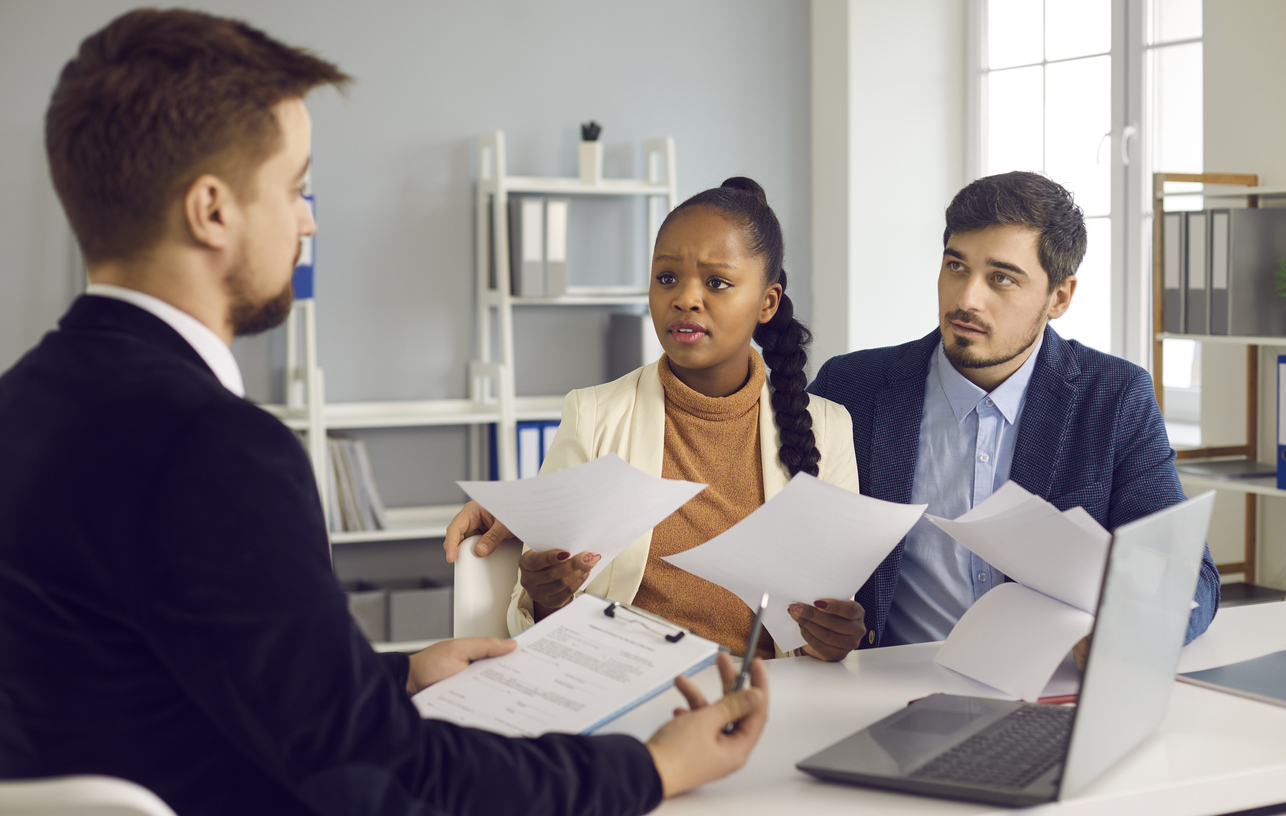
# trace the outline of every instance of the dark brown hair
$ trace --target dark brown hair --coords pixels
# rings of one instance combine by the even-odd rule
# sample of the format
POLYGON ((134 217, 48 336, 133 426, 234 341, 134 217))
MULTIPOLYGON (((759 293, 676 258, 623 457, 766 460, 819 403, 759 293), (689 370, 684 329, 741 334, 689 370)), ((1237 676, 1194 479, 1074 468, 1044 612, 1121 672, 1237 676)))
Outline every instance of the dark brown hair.
POLYGON ((794 315, 793 301, 786 295, 787 277, 783 267, 784 243, 781 227, 761 185, 745 176, 726 179, 721 186, 698 193, 675 208, 662 224, 661 231, 677 214, 694 207, 710 207, 742 227, 748 252, 764 260, 767 285, 780 284, 783 291, 774 318, 754 329, 753 338, 762 348, 764 360, 770 370, 771 400, 780 436, 778 457, 792 477, 800 472, 818 476, 820 456, 812 429, 812 417, 808 410, 807 378, 804 372, 812 334, 794 315))
POLYGON ((1038 232, 1038 258, 1049 277, 1049 292, 1053 292, 1062 281, 1076 273, 1086 251, 1087 233, 1081 208, 1075 204, 1071 193, 1059 184, 1035 172, 1015 171, 977 179, 959 192, 946 210, 946 227, 943 239, 945 247, 952 234, 976 231, 998 224, 1013 224, 1027 227, 1038 232))
POLYGON ((87 262, 127 259, 152 247, 162 236, 169 207, 202 174, 211 173, 226 181, 240 197, 253 198, 253 172, 280 147, 281 134, 272 108, 282 100, 304 96, 311 88, 326 84, 342 86, 351 79, 335 66, 300 49, 288 47, 245 23, 194 11, 142 9, 126 13, 83 41, 75 57, 63 68, 46 114, 45 143, 53 182, 87 262))

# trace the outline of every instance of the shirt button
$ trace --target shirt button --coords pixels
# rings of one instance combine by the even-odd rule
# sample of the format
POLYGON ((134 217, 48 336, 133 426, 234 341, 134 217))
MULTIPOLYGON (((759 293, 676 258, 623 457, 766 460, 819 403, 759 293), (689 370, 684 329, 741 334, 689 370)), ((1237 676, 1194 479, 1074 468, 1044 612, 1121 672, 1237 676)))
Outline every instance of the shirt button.
POLYGON ((980 459, 983 463, 987 463, 989 460, 989 456, 985 453, 980 455, 980 459))
POLYGON ((994 401, 990 398, 988 398, 985 402, 986 406, 989 407, 993 407, 994 405, 994 401))
POLYGON ((979 582, 985 582, 987 579, 987 575, 984 573, 980 573, 976 576, 979 582))

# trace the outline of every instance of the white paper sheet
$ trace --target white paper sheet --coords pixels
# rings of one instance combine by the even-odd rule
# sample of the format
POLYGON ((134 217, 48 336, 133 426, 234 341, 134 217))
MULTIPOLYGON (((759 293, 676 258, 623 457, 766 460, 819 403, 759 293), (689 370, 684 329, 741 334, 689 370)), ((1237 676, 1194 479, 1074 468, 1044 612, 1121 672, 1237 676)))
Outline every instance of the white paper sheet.
POLYGON ((1005 583, 987 592, 966 611, 934 658, 936 663, 1027 701, 1036 701, 1072 647, 1092 631, 1094 620, 1092 615, 1018 584, 1005 583))
POLYGON ((513 736, 534 736, 551 732, 587 733, 670 687, 675 676, 694 673, 714 661, 720 647, 691 633, 672 643, 664 638, 677 629, 643 616, 628 608, 618 608, 613 617, 604 616, 607 600, 583 593, 561 610, 515 637, 519 647, 508 655, 475 662, 462 671, 411 697, 422 717, 443 720, 513 736))
POLYGON ((533 551, 566 550, 574 556, 584 551, 599 554, 601 559, 590 572, 585 584, 593 580, 608 564, 628 546, 706 487, 702 484, 650 477, 613 453, 575 467, 525 480, 456 483, 470 496, 504 524, 533 551))
POLYGON ((1091 614, 1095 613, 1111 536, 1080 507, 1061 513, 1051 504, 1010 481, 977 507, 953 521, 931 515, 927 518, 981 558, 1015 581, 1091 614))
POLYGON ((926 505, 907 505, 888 502, 853 493, 802 473, 795 476, 783 490, 736 525, 702 545, 662 559, 734 593, 753 609, 767 590, 770 600, 763 622, 779 648, 788 651, 806 645, 797 625, 790 617, 786 607, 795 602, 810 604, 821 598, 851 598, 922 514, 926 505))

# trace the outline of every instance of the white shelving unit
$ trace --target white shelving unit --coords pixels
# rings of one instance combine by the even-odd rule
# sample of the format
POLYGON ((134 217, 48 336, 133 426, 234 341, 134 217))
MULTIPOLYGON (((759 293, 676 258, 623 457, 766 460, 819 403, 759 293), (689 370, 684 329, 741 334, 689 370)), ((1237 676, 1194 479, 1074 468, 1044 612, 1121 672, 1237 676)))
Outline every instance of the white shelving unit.
MULTIPOLYGON (((507 174, 504 132, 495 131, 479 137, 476 215, 477 346, 479 358, 470 369, 471 397, 475 404, 495 405, 500 415, 496 423, 496 460, 501 480, 517 477, 516 422, 523 419, 559 419, 562 396, 516 397, 514 381, 514 337, 513 308, 527 306, 610 306, 647 304, 647 287, 568 287, 566 294, 556 297, 515 297, 511 294, 508 217, 508 200, 511 193, 542 194, 558 196, 641 196, 647 199, 648 252, 644 268, 651 268, 650 248, 664 216, 678 204, 674 144, 672 137, 646 141, 646 179, 605 179, 589 185, 576 178, 516 176, 507 174)), ((485 451, 482 427, 472 427, 472 452, 485 451)))
MULTIPOLYGON (((1251 174, 1206 173, 1196 174, 1154 173, 1153 181, 1153 326, 1164 326, 1162 311, 1162 217, 1165 199, 1199 196, 1207 198, 1245 198, 1249 207, 1258 207, 1260 198, 1286 198, 1286 187, 1258 186, 1258 176, 1251 174), (1201 183, 1201 190, 1166 191, 1166 182, 1201 183)), ((1163 341, 1169 339, 1193 340, 1204 343, 1246 347, 1247 351, 1247 442, 1243 445, 1195 448, 1176 451, 1179 461, 1234 457, 1256 459, 1258 451, 1259 364, 1259 347, 1286 345, 1286 337, 1220 336, 1156 332, 1153 338, 1153 373, 1155 393, 1159 405, 1164 409, 1164 396, 1162 384, 1163 358, 1163 341)), ((1214 489, 1243 494, 1245 498, 1245 538, 1242 562, 1218 565, 1221 573, 1242 573, 1248 585, 1256 579, 1257 554, 1258 496, 1286 497, 1286 490, 1277 489, 1275 477, 1252 479, 1218 479, 1181 473, 1184 482, 1198 489, 1214 489)))

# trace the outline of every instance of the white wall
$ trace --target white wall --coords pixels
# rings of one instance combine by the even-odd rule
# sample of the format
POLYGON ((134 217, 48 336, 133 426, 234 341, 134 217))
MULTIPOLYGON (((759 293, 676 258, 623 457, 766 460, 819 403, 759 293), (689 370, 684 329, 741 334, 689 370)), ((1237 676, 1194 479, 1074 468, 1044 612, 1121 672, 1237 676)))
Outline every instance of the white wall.
POLYGON ((919 338, 936 327, 936 280, 941 258, 944 209, 965 182, 967 3, 963 0, 813 0, 813 119, 814 299, 816 363, 844 351, 890 345, 919 338), (836 212, 847 215, 847 230, 841 233, 836 212), (847 145, 848 165, 839 154, 841 144, 847 145))
MULTIPOLYGON (((1286 76, 1286 56, 1281 47, 1281 35, 1286 29, 1286 4, 1275 0, 1205 0, 1204 9, 1204 162, 1206 171, 1258 173, 1261 185, 1286 185, 1286 96, 1281 91, 1282 76, 1286 76)), ((1233 442, 1244 442, 1244 387, 1245 353, 1240 347, 1223 354, 1213 346, 1203 349, 1203 436, 1220 442, 1230 432, 1239 436, 1233 442), (1221 380, 1216 377, 1221 369, 1230 373, 1221 380)), ((1286 499, 1259 499, 1260 570, 1256 582, 1286 588, 1286 499)), ((1271 461, 1275 458, 1276 412, 1276 355, 1286 353, 1286 346, 1261 350, 1259 426, 1260 460, 1271 461)), ((1240 561, 1242 548, 1241 496, 1221 494, 1210 542, 1216 561, 1240 561)))
MULTIPOLYGON (((473 182, 477 134, 497 128, 507 132, 511 173, 574 176, 579 123, 593 118, 604 125, 605 175, 641 175, 643 139, 675 136, 681 198, 740 174, 759 179, 784 225, 791 293, 805 319, 810 314, 808 5, 770 0, 654 0, 644 3, 580 0, 318 0, 197 0, 186 5, 247 20, 289 43, 311 48, 358 78, 346 100, 327 89, 308 99, 314 122, 313 182, 318 201, 317 276, 320 357, 329 400, 464 397, 466 364, 473 354, 473 182)), ((1 0, 0 10, 0 370, 6 369, 52 325, 81 286, 69 233, 48 180, 42 145, 42 116, 58 72, 83 38, 138 2, 134 0, 1 0)), ((601 382, 605 375, 606 309, 524 311, 519 317, 519 393, 553 393, 601 382)), ((461 501, 453 480, 465 477, 465 434, 460 428, 426 431, 373 431, 366 435, 382 490, 392 505, 461 501)), ((573 214, 569 261, 571 281, 645 279, 643 221, 636 201, 585 204, 573 214)), ((236 344, 252 396, 271 397, 278 388, 283 343, 271 335, 236 344)), ((364 546, 341 550, 339 570, 381 549, 364 546)))

